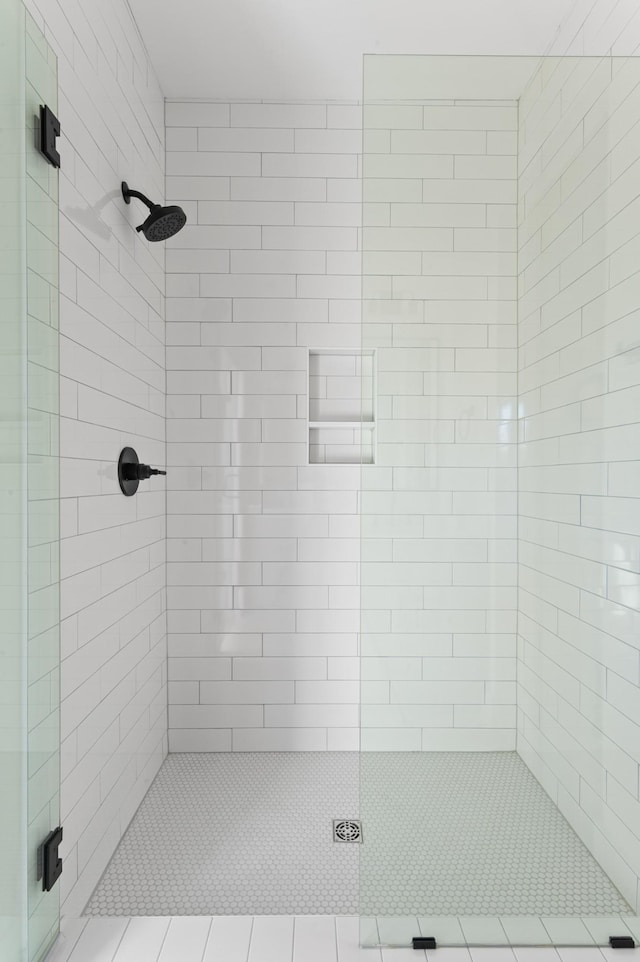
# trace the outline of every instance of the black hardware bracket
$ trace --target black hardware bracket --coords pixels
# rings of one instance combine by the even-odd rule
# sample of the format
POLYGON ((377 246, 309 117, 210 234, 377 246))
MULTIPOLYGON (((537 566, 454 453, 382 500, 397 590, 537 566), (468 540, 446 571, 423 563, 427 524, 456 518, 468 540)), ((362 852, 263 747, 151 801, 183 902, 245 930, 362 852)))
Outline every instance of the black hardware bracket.
POLYGON ((414 950, 435 949, 437 948, 437 942, 435 937, 430 937, 421 936, 412 938, 412 947, 414 950))
POLYGON ((47 836, 37 851, 37 880, 42 879, 42 889, 47 892, 51 890, 62 873, 63 867, 63 860, 59 857, 58 850, 63 838, 63 827, 58 827, 47 836))
POLYGON ((56 147, 56 140, 61 131, 60 122, 47 105, 40 107, 40 139, 39 148, 44 157, 56 168, 60 168, 61 164, 60 155, 56 147))
POLYGON ((136 451, 130 447, 124 447, 120 454, 118 464, 118 478, 120 487, 123 494, 128 497, 132 496, 137 492, 140 481, 148 479, 152 476, 161 475, 166 475, 166 471, 154 468, 140 463, 136 451))
POLYGON ((635 948, 635 940, 630 936, 611 936, 609 939, 609 944, 612 949, 625 949, 629 948, 631 949, 635 948))

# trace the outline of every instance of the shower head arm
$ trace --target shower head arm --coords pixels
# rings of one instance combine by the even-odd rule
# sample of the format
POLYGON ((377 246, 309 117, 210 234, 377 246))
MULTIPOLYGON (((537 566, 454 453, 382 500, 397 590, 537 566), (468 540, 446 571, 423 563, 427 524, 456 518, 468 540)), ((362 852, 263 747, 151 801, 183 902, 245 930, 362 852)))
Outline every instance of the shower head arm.
POLYGON ((126 204, 129 204, 132 197, 140 199, 151 211, 161 205, 152 203, 144 194, 136 190, 130 189, 127 183, 123 181, 121 186, 123 198, 126 204))

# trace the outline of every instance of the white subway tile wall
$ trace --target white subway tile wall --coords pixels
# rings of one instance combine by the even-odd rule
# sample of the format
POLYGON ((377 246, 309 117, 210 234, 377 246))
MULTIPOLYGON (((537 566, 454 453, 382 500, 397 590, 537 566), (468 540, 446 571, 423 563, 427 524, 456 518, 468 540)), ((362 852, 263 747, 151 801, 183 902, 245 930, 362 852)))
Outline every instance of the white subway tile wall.
POLYGON ((166 754, 165 496, 163 483, 155 478, 130 500, 119 491, 116 468, 120 448, 130 443, 144 461, 165 464, 164 246, 150 246, 133 228, 144 218, 144 208, 124 207, 119 188, 123 179, 159 200, 164 194, 164 128, 163 97, 125 0, 68 5, 64 0, 28 0, 28 7, 58 57, 61 172, 60 176, 61 570, 61 713, 62 759, 61 818, 64 827, 62 891, 64 913, 81 911, 166 754))
POLYGON ((323 401, 311 405, 313 419, 359 419, 360 375, 355 357, 361 346, 359 229, 361 218, 359 167, 361 108, 353 105, 167 102, 167 198, 188 210, 190 224, 167 245, 167 356, 169 699, 170 748, 174 751, 349 750, 358 748, 359 524, 360 451, 352 429, 309 432, 309 394, 323 401), (331 348, 357 352, 337 358, 330 378, 325 370, 331 348), (347 464, 308 463, 315 460, 347 460, 347 464))
MULTIPOLYGON (((519 145, 519 351, 520 419, 519 472, 520 501, 518 687, 518 751, 631 905, 640 909, 639 775, 640 749, 640 645, 639 638, 640 530, 637 487, 639 366, 638 335, 640 209, 638 111, 640 100, 640 60, 582 59, 552 60, 542 65, 520 102, 519 145)), ((638 42, 638 15, 623 34, 633 6, 608 0, 594 5, 583 27, 571 17, 551 51, 632 53, 638 42)))
MULTIPOLYGON (((192 223, 167 245, 168 463, 170 747, 174 750, 349 749, 358 745, 359 505, 360 470, 357 465, 309 464, 309 460, 353 459, 353 428, 327 444, 320 431, 308 432, 308 419, 359 416, 362 383, 354 389, 351 369, 328 378, 316 352, 362 348, 359 255, 361 107, 308 104, 167 103, 167 108, 167 198, 192 210, 192 223), (240 703, 243 713, 223 709, 240 703)), ((365 350, 377 349, 377 465, 366 467, 361 505, 367 525, 363 578, 364 701, 373 698, 365 747, 485 750, 515 748, 516 378, 516 105, 510 102, 470 106, 366 107, 364 287, 365 350)))
POLYGON ((481 751, 515 749, 517 531, 516 464, 516 250, 517 104, 508 102, 366 105, 364 115, 363 342, 377 354, 377 466, 366 471, 362 496, 362 748, 382 750, 481 751))

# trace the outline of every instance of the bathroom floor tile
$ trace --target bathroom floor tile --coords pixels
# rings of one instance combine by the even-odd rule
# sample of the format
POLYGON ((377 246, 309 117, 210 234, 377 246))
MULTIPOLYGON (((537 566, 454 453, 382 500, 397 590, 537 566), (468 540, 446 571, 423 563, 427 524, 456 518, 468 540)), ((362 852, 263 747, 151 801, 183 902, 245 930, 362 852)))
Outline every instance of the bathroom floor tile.
MULTIPOLYGON (((634 915, 633 912, 516 752, 363 752, 360 764, 362 777, 360 807, 364 838, 360 862, 360 908, 366 916, 462 916, 462 927, 469 941, 489 945, 505 940, 504 930, 495 917, 634 915)), ((511 919, 512 942, 534 943, 535 928, 546 942, 543 926, 511 919)))
MULTIPOLYGON (((562 915, 576 928, 575 917, 628 916, 631 910, 519 757, 513 752, 463 753, 333 752, 177 753, 169 756, 138 811, 85 910, 91 916, 172 915, 364 915, 377 917, 386 945, 403 944, 390 929, 419 934, 425 917, 432 918, 433 934, 443 942, 459 929, 458 916, 467 937, 478 945, 508 941, 498 916, 505 917, 510 941, 536 944, 559 935, 562 915), (331 822, 339 818, 362 818, 363 843, 334 843, 331 822), (549 916, 548 932, 530 916, 549 916)), ((591 941, 580 921, 577 928, 591 941)))
POLYGON ((181 753, 169 755, 113 857, 84 914, 93 915, 352 915, 358 913, 358 843, 333 843, 333 818, 358 818, 358 753, 291 752, 285 753, 181 753))
POLYGON ((145 947, 141 959, 157 962, 310 962, 315 959, 330 962, 339 962, 406 962, 470 962, 560 962, 615 962, 618 957, 640 962, 640 949, 616 951, 594 947, 555 949, 551 947, 497 948, 440 947, 435 951, 415 951, 409 948, 361 948, 358 943, 359 927, 357 918, 327 916, 287 917, 283 916, 257 917, 243 917, 127 919, 111 920, 97 919, 64 919, 62 925, 63 935, 45 962, 58 962, 60 948, 68 938, 76 939, 81 921, 83 932, 74 949, 73 962, 129 962, 136 943, 145 947), (165 938, 160 948, 158 935, 162 932, 168 933, 173 925, 175 938, 165 938), (150 942, 144 943, 145 928, 151 937, 150 942), (208 941, 202 938, 208 929, 208 941))

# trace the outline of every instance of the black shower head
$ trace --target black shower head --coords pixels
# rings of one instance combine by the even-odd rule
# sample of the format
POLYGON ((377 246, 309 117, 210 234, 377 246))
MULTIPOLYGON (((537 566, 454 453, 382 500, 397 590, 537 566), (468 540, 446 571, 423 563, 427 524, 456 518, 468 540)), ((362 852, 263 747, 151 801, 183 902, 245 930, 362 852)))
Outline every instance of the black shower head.
POLYGON ((130 189, 126 182, 122 182, 122 192, 125 203, 129 204, 131 197, 136 197, 148 206, 150 212, 144 223, 135 229, 139 232, 143 232, 147 240, 151 242, 157 242, 166 240, 178 232, 185 224, 187 219, 183 210, 178 206, 163 206, 153 203, 144 195, 138 191, 130 189))
POLYGON ((153 242, 164 241, 178 232, 185 225, 187 217, 180 206, 168 206, 162 207, 157 205, 152 209, 145 222, 136 229, 143 232, 148 241, 153 242))

